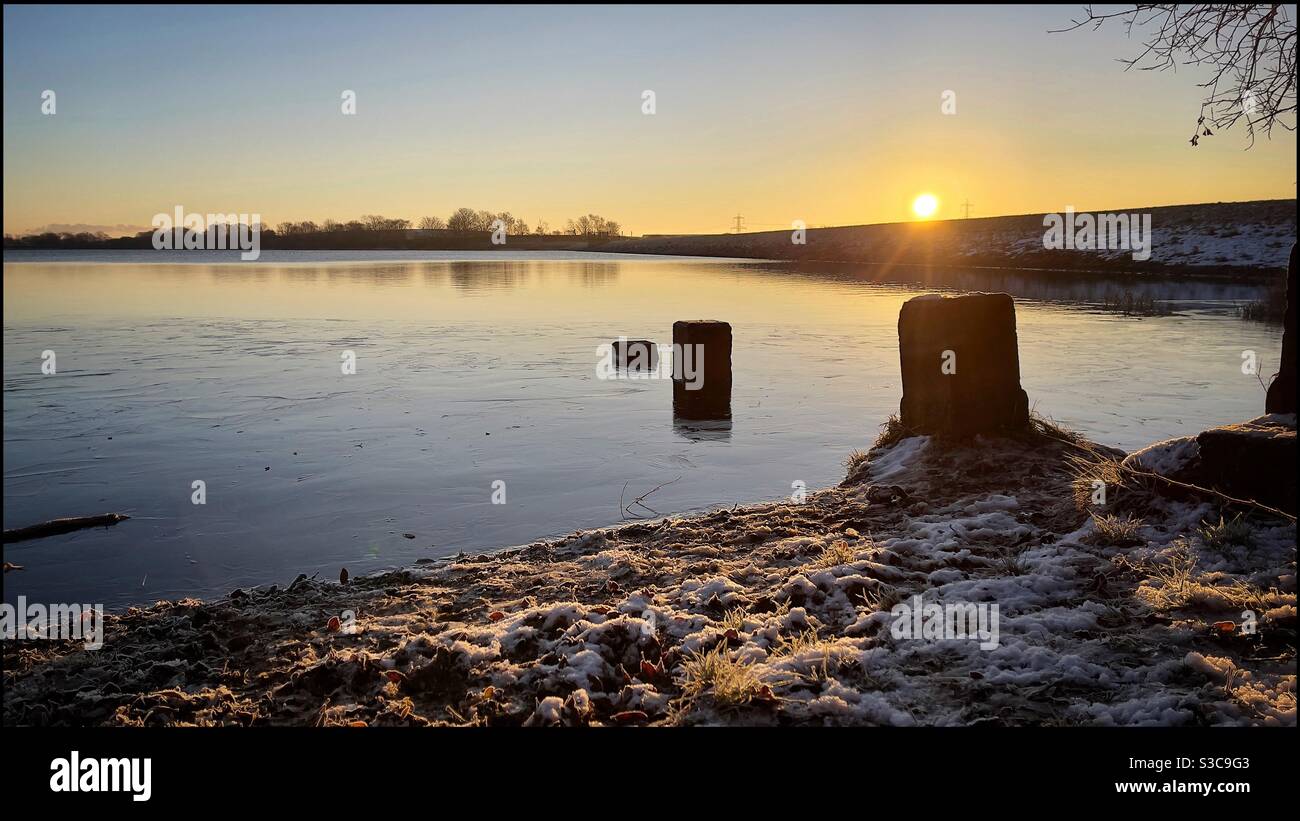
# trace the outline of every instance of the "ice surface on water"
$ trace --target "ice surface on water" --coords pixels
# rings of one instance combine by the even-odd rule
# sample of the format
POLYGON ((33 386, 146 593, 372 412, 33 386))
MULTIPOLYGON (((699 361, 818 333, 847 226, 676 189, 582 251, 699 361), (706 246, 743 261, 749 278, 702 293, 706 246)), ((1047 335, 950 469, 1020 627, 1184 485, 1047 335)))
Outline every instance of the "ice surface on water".
MULTIPOLYGON (((447 259, 448 254, 348 256, 282 252, 254 264, 143 265, 133 256, 75 258, 55 264, 4 264, 4 527, 65 516, 121 511, 134 517, 122 525, 8 547, 5 558, 27 568, 6 578, 5 600, 102 602, 113 607, 187 595, 218 596, 237 586, 290 581, 299 571, 333 578, 344 565, 354 574, 618 522, 621 505, 668 481, 644 502, 661 513, 790 496, 795 480, 814 488, 839 481, 848 452, 868 448, 900 397, 896 323, 902 302, 936 287, 867 269, 811 270, 739 261, 541 254, 447 259), (669 344, 674 319, 726 318, 735 328, 732 426, 673 425, 670 383, 659 380, 596 380, 597 346, 623 335, 669 344), (43 350, 56 351, 58 375, 40 374, 43 350), (191 505, 193 481, 206 482, 207 505, 191 505), (357 374, 341 374, 340 354, 356 352, 357 374), (491 505, 493 481, 505 481, 507 504, 491 505)), ((1258 298, 1260 288, 1227 284, 1142 284, 1180 308, 1174 317, 1124 318, 1086 308, 1115 284, 993 273, 945 279, 956 289, 1010 290, 1017 298, 1022 380, 1036 411, 1126 450, 1262 413, 1263 391, 1256 377, 1241 374, 1242 350, 1257 350, 1265 373, 1275 366, 1281 329, 1234 318, 1232 301, 1258 298)))

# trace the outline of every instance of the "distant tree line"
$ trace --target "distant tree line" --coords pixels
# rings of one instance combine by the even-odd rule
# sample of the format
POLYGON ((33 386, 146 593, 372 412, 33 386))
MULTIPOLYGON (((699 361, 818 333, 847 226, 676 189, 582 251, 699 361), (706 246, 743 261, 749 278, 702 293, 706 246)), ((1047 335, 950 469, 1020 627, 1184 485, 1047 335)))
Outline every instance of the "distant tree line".
MULTIPOLYGON (((514 236, 529 235, 616 236, 621 233, 620 223, 591 213, 568 221, 563 231, 553 232, 544 220, 533 229, 522 219, 516 217, 509 212, 494 212, 461 207, 445 219, 427 215, 416 222, 415 227, 420 230, 450 231, 460 233, 490 232, 495 230, 498 222, 505 227, 507 234, 514 236)), ((347 232, 408 230, 412 228, 411 220, 384 217, 380 215, 365 215, 359 219, 346 222, 327 219, 320 223, 309 221, 279 223, 274 229, 274 233, 284 235, 347 232)))
POLYGON ((43 232, 20 236, 5 234, 4 239, 4 248, 86 248, 105 244, 111 241, 110 236, 102 232, 79 232, 75 233, 61 232, 43 232))
MULTIPOLYGON (((306 248, 315 247, 374 247, 377 243, 402 245, 440 243, 443 248, 449 243, 463 243, 456 235, 491 233, 500 221, 509 236, 598 239, 613 238, 621 235, 621 225, 617 222, 591 213, 568 221, 563 230, 553 231, 544 220, 533 228, 510 213, 459 208, 445 220, 430 215, 415 222, 415 229, 444 239, 420 239, 412 230, 412 220, 371 215, 345 222, 327 219, 319 223, 312 221, 284 222, 272 227, 261 223, 260 233, 264 247, 306 248)), ((112 237, 102 232, 59 233, 44 232, 18 236, 5 234, 3 247, 11 249, 131 249, 152 247, 153 230, 146 230, 130 236, 112 237)), ((182 247, 183 230, 178 229, 175 247, 182 247)), ((210 235, 218 229, 209 228, 210 235)))

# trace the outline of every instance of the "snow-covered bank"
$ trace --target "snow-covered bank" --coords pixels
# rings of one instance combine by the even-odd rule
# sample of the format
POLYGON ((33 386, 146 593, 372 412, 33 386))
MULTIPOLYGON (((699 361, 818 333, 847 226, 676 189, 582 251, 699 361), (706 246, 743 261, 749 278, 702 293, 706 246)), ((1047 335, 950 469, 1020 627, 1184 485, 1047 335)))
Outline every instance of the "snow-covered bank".
POLYGON ((1212 528, 1223 513, 1206 500, 1164 498, 1120 485, 1102 509, 1079 497, 1090 470, 1104 476, 1118 454, 1081 455, 1080 445, 1041 427, 1035 434, 960 444, 908 437, 874 449, 839 487, 811 494, 804 503, 780 502, 574 534, 562 540, 339 583, 300 579, 283 589, 241 591, 219 602, 168 602, 108 619, 103 650, 37 642, 5 643, 5 724, 781 724, 973 725, 978 724, 1295 724, 1295 525, 1260 515, 1241 520, 1231 533, 1212 528), (996 640, 899 635, 899 608, 936 605, 995 609, 996 640))
POLYGON ((1134 254, 1128 247, 1081 250, 1047 249, 1044 244, 1045 224, 1043 214, 910 222, 807 229, 803 243, 792 242, 793 229, 739 234, 660 236, 610 240, 601 250, 613 252, 848 262, 867 264, 1015 268, 1196 275, 1217 275, 1267 278, 1286 269, 1289 251, 1296 240, 1296 209, 1294 200, 1261 201, 1115 209, 1089 212, 1150 216, 1149 254, 1134 254))

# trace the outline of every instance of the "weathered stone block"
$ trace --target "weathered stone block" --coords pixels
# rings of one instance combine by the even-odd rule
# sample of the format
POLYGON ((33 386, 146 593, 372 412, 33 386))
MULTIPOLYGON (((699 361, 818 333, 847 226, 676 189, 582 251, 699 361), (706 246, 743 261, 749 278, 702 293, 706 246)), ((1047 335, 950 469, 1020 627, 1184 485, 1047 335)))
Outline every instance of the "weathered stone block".
POLYGON ((729 323, 715 320, 688 320, 674 322, 673 329, 674 361, 673 366, 673 408, 675 416, 682 419, 729 419, 731 415, 732 371, 731 353, 732 345, 732 330, 729 323))
POLYGON ((977 293, 954 297, 931 295, 913 298, 902 306, 898 325, 903 394, 900 410, 903 425, 920 433, 962 436, 1020 429, 1028 424, 1028 398, 1020 384, 1014 304, 1010 295, 977 293))
POLYGON ((658 347, 654 342, 647 340, 631 340, 620 338, 611 342, 614 366, 632 373, 652 373, 657 369, 659 360, 658 347))
POLYGON ((1209 429, 1195 437, 1199 447, 1198 483, 1214 488, 1232 497, 1251 500, 1292 513, 1297 509, 1297 453, 1294 417, 1277 415, 1263 417, 1247 422, 1209 429))

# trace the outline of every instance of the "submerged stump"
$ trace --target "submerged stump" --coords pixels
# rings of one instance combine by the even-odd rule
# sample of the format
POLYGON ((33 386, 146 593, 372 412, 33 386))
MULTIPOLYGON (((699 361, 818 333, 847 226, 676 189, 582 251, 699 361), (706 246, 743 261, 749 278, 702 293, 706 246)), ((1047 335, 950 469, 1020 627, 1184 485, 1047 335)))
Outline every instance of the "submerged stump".
POLYGON ((731 360, 732 330, 729 323, 715 320, 684 320, 673 324, 673 411, 676 418, 692 420, 721 420, 731 418, 732 366, 731 360))
POLYGON ((919 433, 964 436, 1024 428, 1028 423, 1028 398, 1020 384, 1014 304, 1010 295, 978 293, 954 297, 930 295, 913 298, 901 307, 898 326, 903 394, 900 410, 902 425, 919 433))

